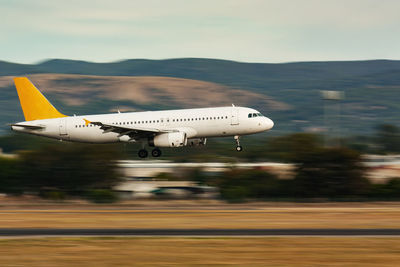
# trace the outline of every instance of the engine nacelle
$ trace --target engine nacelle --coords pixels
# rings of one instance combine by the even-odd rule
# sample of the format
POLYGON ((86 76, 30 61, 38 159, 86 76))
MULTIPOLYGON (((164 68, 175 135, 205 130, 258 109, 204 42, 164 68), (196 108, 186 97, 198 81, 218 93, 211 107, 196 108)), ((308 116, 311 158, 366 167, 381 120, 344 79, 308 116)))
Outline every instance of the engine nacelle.
POLYGON ((205 138, 190 138, 188 139, 187 140, 187 145, 190 146, 202 146, 206 145, 206 143, 207 139, 205 138))
POLYGON ((149 146, 164 147, 177 147, 186 146, 187 144, 187 140, 186 133, 182 132, 174 132, 170 133, 163 133, 151 138, 148 140, 149 146))

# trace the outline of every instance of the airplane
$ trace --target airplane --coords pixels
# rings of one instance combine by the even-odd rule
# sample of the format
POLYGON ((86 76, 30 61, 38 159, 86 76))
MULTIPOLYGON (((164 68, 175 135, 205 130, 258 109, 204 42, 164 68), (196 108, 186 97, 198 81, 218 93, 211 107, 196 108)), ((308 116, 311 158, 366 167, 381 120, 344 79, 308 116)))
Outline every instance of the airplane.
POLYGON ((144 146, 154 147, 151 152, 152 157, 161 157, 161 148, 166 147, 201 146, 206 145, 207 138, 233 136, 236 143, 236 150, 240 152, 243 148, 240 144, 240 136, 258 133, 270 130, 274 125, 273 121, 254 109, 234 106, 205 108, 119 113, 77 116, 68 116, 59 112, 31 82, 27 77, 15 77, 14 81, 24 116, 26 121, 10 124, 13 131, 37 135, 65 141, 93 143, 114 143, 118 142, 141 143, 143 147, 137 152, 140 158, 148 158, 148 153, 144 146))

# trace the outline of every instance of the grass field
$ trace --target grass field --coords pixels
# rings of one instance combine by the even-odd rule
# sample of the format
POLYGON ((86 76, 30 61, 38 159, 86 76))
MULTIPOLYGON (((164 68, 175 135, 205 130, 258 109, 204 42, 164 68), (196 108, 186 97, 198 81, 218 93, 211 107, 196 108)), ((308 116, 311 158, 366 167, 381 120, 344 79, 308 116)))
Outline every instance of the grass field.
POLYGON ((90 205, 50 204, 37 205, 17 204, 0 206, 0 228, 7 228, 106 228, 168 228, 177 229, 200 228, 398 228, 400 224, 400 203, 318 203, 314 204, 278 203, 259 203, 235 205, 229 205, 221 203, 177 201, 151 201, 147 202, 135 202, 131 204, 117 205, 90 205))
POLYGON ((282 238, 277 238, 49 238, 27 239, 6 239, 0 240, 0 266, 147 266, 151 265, 160 266, 304 266, 398 266, 400 259, 400 238, 366 238, 312 237, 308 238, 296 237, 282 238))
MULTIPOLYGON (((400 261, 400 238, 394 237, 227 237, 222 238, 166 237, 78 237, 64 238, 56 237, 26 238, 7 238, 0 238, 0 266, 167 266, 352 266, 398 266, 400 261)), ((26 201, 12 201, 8 199, 0 203, 0 228, 172 228, 177 229, 200 228, 333 228, 400 228, 400 203, 271 203, 226 204, 216 201, 135 201, 110 205, 97 205, 67 202, 61 203, 26 201)))

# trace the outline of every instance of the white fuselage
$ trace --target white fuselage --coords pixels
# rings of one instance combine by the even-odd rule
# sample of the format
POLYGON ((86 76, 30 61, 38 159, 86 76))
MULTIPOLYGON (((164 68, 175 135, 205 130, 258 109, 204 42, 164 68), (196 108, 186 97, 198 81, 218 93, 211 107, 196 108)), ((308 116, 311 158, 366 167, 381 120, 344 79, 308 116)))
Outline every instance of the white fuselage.
POLYGON ((98 121, 109 124, 118 125, 129 128, 138 128, 179 131, 186 133, 187 138, 198 138, 248 135, 269 130, 273 127, 273 122, 269 118, 262 116, 249 116, 249 114, 260 114, 255 110, 250 108, 240 107, 219 107, 215 108, 188 109, 159 111, 135 112, 95 115, 79 116, 73 116, 53 119, 37 120, 19 123, 19 125, 27 124, 41 126, 43 129, 32 129, 16 126, 12 126, 12 130, 58 139, 78 142, 101 143, 106 143, 136 141, 142 140, 131 140, 128 135, 123 135, 113 132, 105 132, 98 126, 85 123, 85 120, 92 121, 98 121))

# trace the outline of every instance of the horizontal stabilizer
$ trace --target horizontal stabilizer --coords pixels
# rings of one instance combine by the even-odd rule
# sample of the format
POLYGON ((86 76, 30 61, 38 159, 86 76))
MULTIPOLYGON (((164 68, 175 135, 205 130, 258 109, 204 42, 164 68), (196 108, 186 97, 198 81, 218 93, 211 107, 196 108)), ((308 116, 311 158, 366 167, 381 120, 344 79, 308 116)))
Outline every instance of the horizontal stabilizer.
POLYGON ((17 124, 16 124, 10 124, 10 126, 22 127, 27 129, 34 130, 38 130, 46 128, 43 126, 33 125, 17 124))

